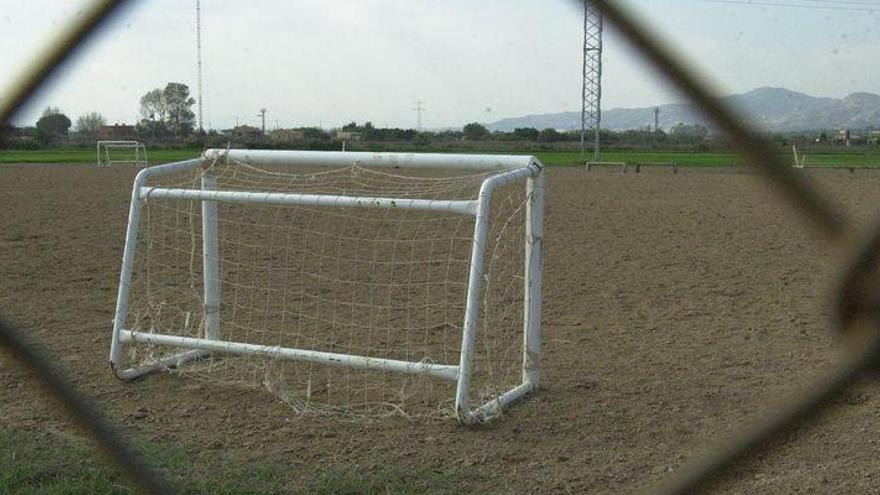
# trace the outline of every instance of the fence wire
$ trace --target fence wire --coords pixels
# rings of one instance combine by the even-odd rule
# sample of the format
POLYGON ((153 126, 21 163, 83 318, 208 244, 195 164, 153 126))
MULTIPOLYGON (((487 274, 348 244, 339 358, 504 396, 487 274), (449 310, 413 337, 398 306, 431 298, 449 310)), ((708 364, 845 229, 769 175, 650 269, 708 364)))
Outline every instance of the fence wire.
MULTIPOLYGON (((662 42, 638 18, 615 2, 602 0, 577 0, 582 8, 587 1, 639 51, 650 64, 708 116, 717 127, 727 134, 735 148, 747 157, 749 163, 818 231, 852 252, 852 258, 841 277, 836 304, 837 317, 834 330, 844 337, 836 367, 810 388, 794 392, 780 411, 751 426, 738 429, 741 433, 717 442, 678 469, 669 478, 646 488, 645 493, 681 494, 705 491, 724 476, 734 464, 761 449, 778 448, 782 434, 827 411, 834 406, 833 400, 865 371, 876 366, 880 350, 880 221, 866 238, 854 235, 842 213, 798 172, 778 158, 769 144, 747 126, 737 113, 719 100, 705 78, 662 42)), ((156 476, 48 362, 37 354, 10 328, 0 323, 0 347, 5 347, 24 365, 36 373, 49 394, 64 404, 72 417, 90 433, 139 490, 149 493, 167 493, 171 490, 162 479, 156 476)), ((11 88, 0 102, 0 124, 8 123, 50 77, 126 0, 95 0, 11 88)))
POLYGON ((651 65, 699 108, 719 128, 727 134, 735 148, 746 156, 750 165, 757 171, 800 213, 804 214, 808 222, 831 240, 847 246, 856 253, 846 270, 840 286, 835 330, 847 337, 836 367, 811 387, 793 393, 778 412, 753 425, 738 429, 740 433, 718 442, 682 466, 668 479, 647 488, 645 493, 681 494, 705 491, 724 476, 735 463, 761 449, 779 446, 784 442, 773 442, 787 432, 833 407, 832 400, 842 393, 863 371, 874 365, 880 352, 880 281, 875 273, 880 262, 880 222, 867 240, 858 239, 852 234, 842 213, 797 171, 776 156, 769 144, 743 123, 744 119, 715 96, 707 82, 669 47, 663 44, 638 18, 615 2, 600 0, 583 0, 577 3, 583 7, 585 1, 596 8, 651 65))
POLYGON ((22 334, 0 319, 0 351, 4 351, 16 363, 33 374, 45 393, 60 403, 68 415, 95 440, 101 450, 139 492, 147 494, 169 494, 174 492, 165 480, 150 468, 115 429, 63 376, 60 370, 31 344, 27 343, 22 334))
MULTIPOLYGON (((170 494, 175 492, 165 479, 152 469, 91 403, 66 380, 58 369, 17 331, 0 319, 0 349, 26 370, 32 373, 47 395, 60 403, 65 411, 87 434, 93 438, 108 461, 115 465, 129 482, 138 492, 151 495, 170 494)), ((16 115, 32 97, 71 57, 86 41, 97 33, 99 28, 114 12, 118 12, 128 0, 97 0, 77 14, 77 21, 71 23, 56 39, 0 97, 0 125, 11 123, 16 115)))

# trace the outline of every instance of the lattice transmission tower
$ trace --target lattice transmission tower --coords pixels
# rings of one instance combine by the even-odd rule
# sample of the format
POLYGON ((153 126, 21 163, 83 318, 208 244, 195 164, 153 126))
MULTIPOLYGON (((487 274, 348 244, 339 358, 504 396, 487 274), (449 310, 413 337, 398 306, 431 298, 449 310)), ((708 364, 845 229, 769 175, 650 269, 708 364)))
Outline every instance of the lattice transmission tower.
POLYGON ((417 114, 417 131, 420 132, 422 131, 422 113, 425 109, 425 101, 417 100, 413 109, 417 114))
POLYGON ((586 155, 586 144, 588 131, 593 130, 593 160, 598 160, 600 152, 601 96, 602 52, 602 42, 603 20, 600 12, 592 6, 591 2, 584 0, 583 76, 582 97, 581 132, 581 154, 584 159, 586 155))

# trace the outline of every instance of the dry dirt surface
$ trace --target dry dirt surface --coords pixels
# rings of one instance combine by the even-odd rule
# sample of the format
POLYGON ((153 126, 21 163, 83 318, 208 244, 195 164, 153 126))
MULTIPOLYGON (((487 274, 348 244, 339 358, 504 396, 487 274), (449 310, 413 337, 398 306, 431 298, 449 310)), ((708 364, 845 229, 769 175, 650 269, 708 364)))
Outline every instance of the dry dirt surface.
MULTIPOLYGON (((769 404, 817 377, 833 362, 832 297, 844 253, 810 230, 808 222, 752 174, 741 170, 651 170, 638 174, 563 168, 548 169, 544 319, 543 389, 490 425, 471 429, 449 421, 390 419, 363 424, 297 415, 269 393, 214 384, 185 376, 156 375, 128 384, 114 379, 106 364, 133 169, 84 166, 9 165, 0 167, 0 312, 53 356, 72 381, 132 437, 178 444, 201 459, 218 455, 232 463, 275 463, 293 488, 330 469, 367 475, 388 468, 456 473, 456 491, 515 493, 626 493, 663 478, 718 437, 741 432, 741 425, 774 410, 769 404)), ((867 378, 840 398, 833 412, 788 435, 784 441, 738 466, 716 490, 723 493, 878 493, 880 482, 880 384, 867 378)), ((35 389, 28 376, 0 361, 0 427, 77 433, 67 420, 35 389)), ((880 172, 810 171, 809 175, 861 224, 880 214, 880 172)), ((211 476, 206 467, 198 461, 193 476, 211 476)))

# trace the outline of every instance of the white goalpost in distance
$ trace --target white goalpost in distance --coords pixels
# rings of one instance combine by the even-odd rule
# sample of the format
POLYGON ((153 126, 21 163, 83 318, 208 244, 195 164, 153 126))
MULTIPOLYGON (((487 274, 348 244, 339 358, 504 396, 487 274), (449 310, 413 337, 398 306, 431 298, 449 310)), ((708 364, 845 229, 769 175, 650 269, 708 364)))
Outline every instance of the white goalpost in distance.
POLYGON ((133 164, 139 167, 148 167, 148 161, 145 144, 138 141, 98 140, 96 146, 98 166, 110 166, 114 164, 133 164))
POLYGON ((541 327, 544 178, 542 164, 532 156, 239 150, 207 150, 202 158, 143 169, 134 181, 111 344, 110 363, 118 378, 132 379, 153 371, 172 369, 214 380, 266 387, 299 411, 359 416, 393 413, 411 415, 452 414, 465 423, 485 422, 538 386, 541 327))

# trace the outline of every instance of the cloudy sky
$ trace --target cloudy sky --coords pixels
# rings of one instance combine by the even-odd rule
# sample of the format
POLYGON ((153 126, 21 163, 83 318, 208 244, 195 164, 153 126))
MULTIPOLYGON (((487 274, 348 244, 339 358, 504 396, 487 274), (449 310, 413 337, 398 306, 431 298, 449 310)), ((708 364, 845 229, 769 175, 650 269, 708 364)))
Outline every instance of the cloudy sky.
MULTIPOLYGON (((423 127, 456 127, 471 121, 487 122, 526 114, 580 110, 582 11, 572 0, 202 0, 205 126, 221 130, 238 122, 257 125, 259 108, 267 107, 267 128, 315 125, 332 128, 353 120, 384 126, 416 127, 415 101, 424 101, 423 127)), ((762 86, 780 86, 818 96, 842 97, 856 91, 880 92, 880 0, 629 0, 624 3, 637 12, 696 66, 707 70, 721 93, 743 92, 762 86)), ((73 119, 88 111, 100 111, 110 123, 133 123, 137 117, 139 96, 172 80, 196 88, 195 0, 137 0, 86 48, 17 120, 21 124, 32 124, 46 105, 57 105, 73 119)), ((0 89, 10 83, 14 77, 88 1, 84 0, 0 0, 0 89)), ((610 28, 605 35, 603 108, 636 107, 679 101, 610 28)))

